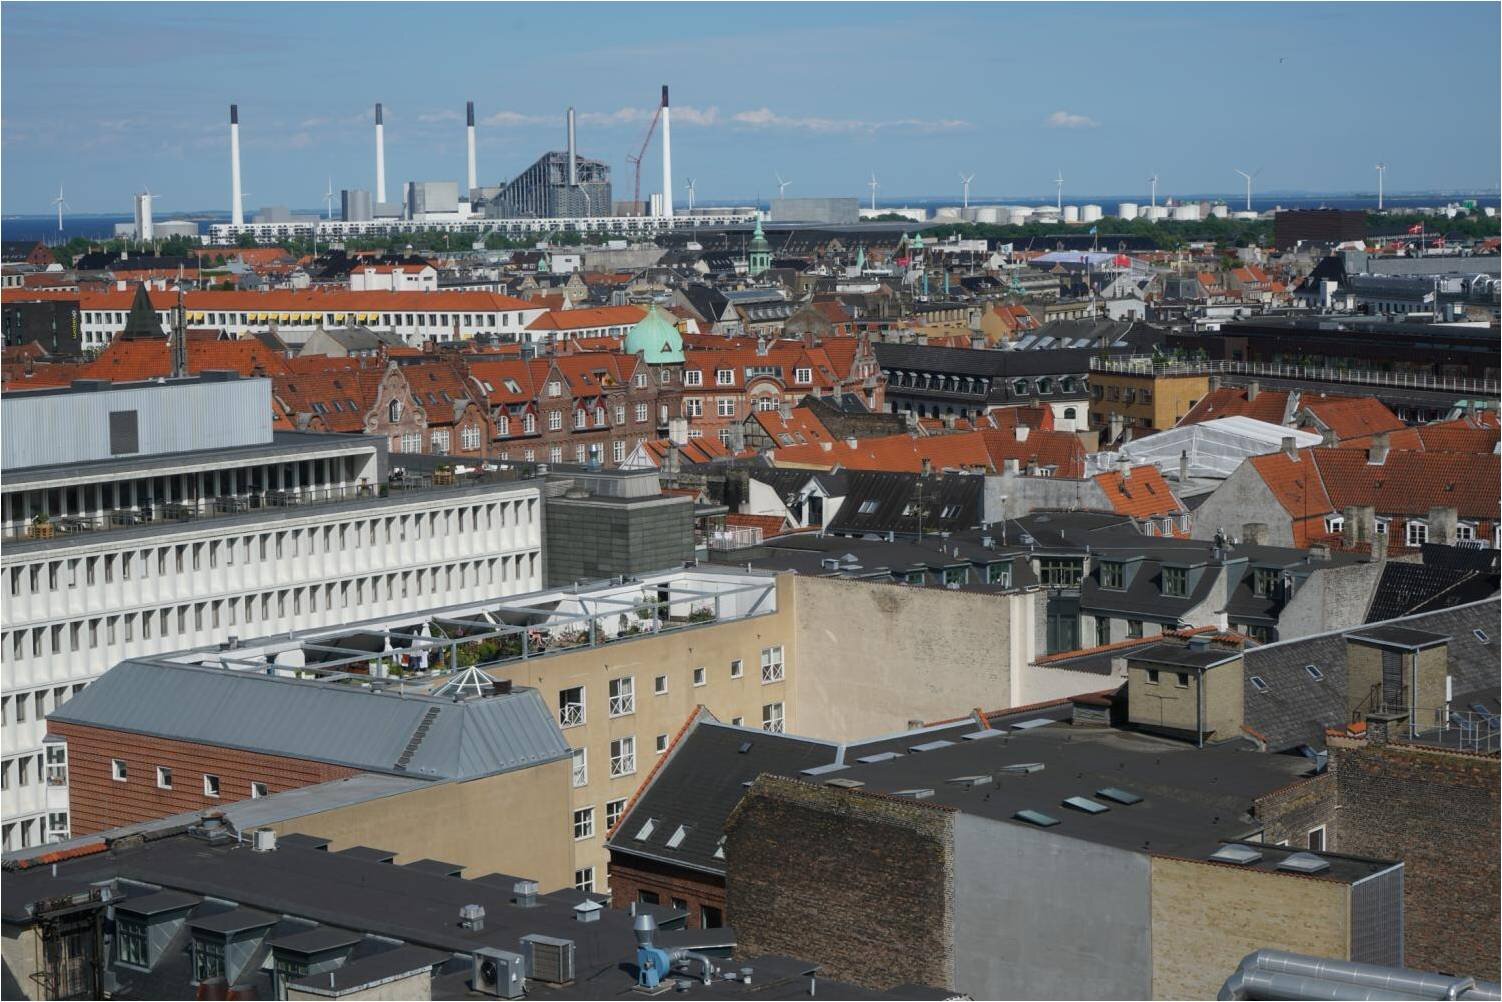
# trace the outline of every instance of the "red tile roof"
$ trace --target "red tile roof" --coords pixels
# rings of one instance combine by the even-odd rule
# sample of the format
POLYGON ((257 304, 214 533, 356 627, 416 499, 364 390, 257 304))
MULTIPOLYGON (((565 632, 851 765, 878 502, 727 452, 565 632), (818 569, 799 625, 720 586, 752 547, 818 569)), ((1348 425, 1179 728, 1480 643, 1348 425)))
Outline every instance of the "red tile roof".
MULTIPOLYGON (((233 370, 243 376, 262 375, 273 376, 287 371, 286 359, 257 339, 222 340, 190 337, 187 342, 187 366, 190 374, 210 370, 233 370)), ((168 376, 173 371, 167 339, 131 339, 116 338, 95 360, 84 367, 80 378, 136 381, 168 376)))
POLYGON ((1114 512, 1136 518, 1159 517, 1184 513, 1183 505, 1173 493, 1156 466, 1145 465, 1131 468, 1128 476, 1124 478, 1120 471, 1114 470, 1096 475, 1093 479, 1103 490, 1114 512))
POLYGON ((1236 387, 1222 387, 1210 391, 1179 421, 1178 426, 1183 427, 1215 419, 1236 416, 1243 416, 1278 425, 1283 423, 1290 395, 1287 391, 1261 390, 1254 401, 1248 401, 1248 389, 1236 387))
MULTIPOLYGON (((382 312, 439 310, 467 312, 535 311, 542 307, 516 298, 483 291, 396 291, 380 290, 356 292, 341 288, 319 288, 303 290, 232 291, 190 291, 183 293, 187 311, 262 312, 382 312)), ((128 311, 135 296, 134 287, 124 291, 114 290, 81 294, 81 309, 128 311)), ((155 310, 168 310, 176 305, 177 293, 169 290, 151 290, 148 294, 155 310)))
POLYGON ((1008 460, 1015 460, 1023 467, 1035 461, 1042 467, 1056 467, 1056 477, 1082 477, 1085 452, 1078 439, 1071 434, 1045 431, 1031 432, 1026 441, 1018 441, 1015 432, 984 429, 978 431, 926 436, 901 435, 858 440, 853 443, 842 440, 775 449, 768 454, 775 466, 787 468, 831 469, 839 468, 901 472, 921 472, 926 459, 933 470, 975 468, 999 472, 1008 460))
POLYGON ((646 310, 635 306, 614 306, 593 308, 578 308, 566 310, 552 310, 539 317, 528 326, 528 330, 544 332, 551 331, 564 331, 613 326, 634 326, 646 316, 646 310))
POLYGON ((782 534, 787 526, 783 517, 768 515, 738 514, 727 514, 724 518, 725 525, 735 527, 759 528, 763 539, 769 539, 782 534))
POLYGON ((1306 423, 1330 429, 1338 442, 1359 437, 1402 430, 1406 426, 1387 406, 1374 397, 1341 397, 1303 398, 1298 409, 1316 419, 1306 423))

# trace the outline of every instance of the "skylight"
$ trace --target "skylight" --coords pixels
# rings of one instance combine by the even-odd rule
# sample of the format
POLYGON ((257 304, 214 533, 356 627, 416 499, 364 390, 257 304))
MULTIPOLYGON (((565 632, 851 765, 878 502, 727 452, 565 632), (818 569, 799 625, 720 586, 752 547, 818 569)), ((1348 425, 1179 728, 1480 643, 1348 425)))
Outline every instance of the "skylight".
POLYGON ((1254 675, 1248 678, 1254 689, 1260 693, 1266 693, 1270 691, 1270 686, 1259 676, 1254 675))
POLYGON ((1096 801, 1080 796, 1072 796, 1065 799, 1061 802, 1065 805, 1088 814, 1098 814, 1108 811, 1109 807, 1096 801))
POLYGON ((1315 681, 1321 681, 1325 678, 1323 673, 1315 664, 1306 664, 1304 667, 1305 672, 1315 681))
POLYGON ((1039 827, 1050 827, 1059 824, 1058 819, 1034 810, 1022 810, 1013 814, 1014 818, 1039 827))
POLYGON ((680 847, 690 830, 688 826, 680 824, 666 843, 666 847, 672 849, 676 849, 680 847))
POLYGON ((640 841, 645 841, 651 837, 657 825, 657 819, 649 817, 639 830, 635 836, 635 840, 640 841))
POLYGON ((1321 872, 1329 869, 1329 862, 1316 854, 1305 852, 1299 852, 1291 855, 1280 862, 1277 869, 1309 874, 1321 872))
POLYGON ((879 505, 877 500, 871 499, 862 502, 858 509, 858 513, 864 515, 874 514, 877 510, 879 505))
POLYGON ((898 796, 907 796, 916 799, 926 799, 934 796, 934 790, 931 788, 913 788, 895 791, 893 795, 898 796))
POLYGON ((1096 795, 1104 799, 1123 805, 1133 805, 1143 802, 1143 797, 1133 792, 1118 787, 1107 787, 1096 791, 1096 795))
POLYGON ((1480 642, 1487 643, 1489 640, 1488 636, 1482 629, 1473 629, 1473 634, 1480 642))
POLYGON ((1041 771, 1045 768, 1044 763, 1032 762, 1027 763, 1020 763, 1010 764, 1003 767, 1004 771, 1012 773, 1032 773, 1041 771))
POLYGON ((1261 852, 1248 846, 1235 844, 1227 844, 1216 850, 1209 858, 1216 861, 1241 865, 1245 865, 1259 860, 1263 857, 1261 852))

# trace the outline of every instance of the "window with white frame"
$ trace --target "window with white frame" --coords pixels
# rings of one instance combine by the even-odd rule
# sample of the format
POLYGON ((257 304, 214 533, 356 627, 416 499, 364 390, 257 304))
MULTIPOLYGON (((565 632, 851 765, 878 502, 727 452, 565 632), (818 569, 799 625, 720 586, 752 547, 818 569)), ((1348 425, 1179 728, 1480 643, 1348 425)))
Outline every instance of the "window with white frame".
POLYGON ((731 417, 735 416, 736 410, 736 399, 733 397, 719 397, 716 402, 717 406, 717 415, 721 417, 731 417))
POLYGON ((785 669, 784 654, 782 645, 777 645, 763 648, 761 652, 761 671, 763 684, 784 681, 785 669))
POLYGON ((576 686, 560 690, 558 701, 560 726, 565 728, 584 724, 586 719, 585 690, 583 686, 576 686))
POLYGON ((1410 519, 1406 524, 1406 542, 1408 546, 1419 546, 1427 541, 1428 531, 1427 523, 1416 519, 1410 519))
POLYGON ((697 687, 705 685, 707 680, 707 675, 705 667, 695 667, 692 674, 693 680, 693 685, 697 687))
POLYGON ((574 748, 572 752, 572 787, 577 788, 586 786, 588 782, 587 749, 583 748, 574 748))
POLYGON ((729 386, 734 385, 734 371, 731 369, 716 369, 716 385, 725 386, 729 386))
POLYGON ((616 440, 612 442, 612 461, 617 464, 623 463, 625 456, 625 442, 622 440, 616 440))
POLYGON ((743 661, 740 659, 733 659, 730 663, 730 678, 735 679, 743 677, 743 661))
POLYGON ((795 383, 802 384, 807 384, 812 382, 812 373, 811 368, 801 367, 795 369, 794 378, 795 383))
POLYGON ((431 449, 434 454, 445 454, 449 452, 450 448, 450 432, 447 430, 431 431, 431 449))
POLYGON ((573 837, 576 841, 591 838, 594 834, 594 809, 592 805, 581 809, 577 809, 572 812, 572 821, 573 837))
POLYGON ((633 381, 636 388, 644 388, 648 386, 648 377, 646 372, 643 371, 636 374, 633 381))
POLYGON ((170 768, 158 766, 156 769, 156 784, 159 789, 169 790, 173 789, 172 772, 170 768))
POLYGON ((654 693, 658 695, 666 694, 668 691, 668 679, 667 675, 664 674, 655 676, 654 681, 654 693))
POLYGON ((593 866, 589 866, 574 871, 574 884, 576 891, 591 893, 595 891, 595 870, 593 866))
POLYGON ((502 415, 497 418, 497 435, 503 437, 507 436, 511 433, 509 429, 510 423, 509 416, 502 415))
POLYGON ((562 462, 563 450, 562 446, 552 446, 549 450, 549 462, 556 464, 562 462))
POLYGON ((111 775, 113 780, 119 782, 124 782, 128 781, 128 767, 124 759, 111 759, 111 775))
POLYGON ((634 408, 634 419, 636 423, 645 423, 648 419, 649 413, 648 404, 644 403, 637 403, 634 408))
POLYGON ((655 740, 655 750, 657 754, 664 754, 668 747, 668 734, 658 734, 655 740))
POLYGON ((551 398, 561 397, 562 391, 561 381, 550 381, 547 385, 547 396, 551 398))
POLYGON ((634 774, 636 770, 635 747, 634 737, 623 737, 611 741, 610 748, 611 761, 610 765, 611 777, 615 778, 634 774))
POLYGON ((607 801, 605 805, 605 817, 607 830, 611 830, 617 825, 624 813, 627 803, 626 797, 607 801))
POLYGON ((626 409, 624 405, 616 405, 614 409, 614 423, 619 425, 626 423, 626 409))
POLYGON ((477 426, 471 425, 465 427, 461 433, 461 440, 462 448, 467 451, 473 451, 478 449, 480 444, 480 430, 477 426))
POLYGON ((537 431, 537 420, 534 414, 529 413, 524 415, 523 420, 523 428, 524 434, 535 434, 537 431))
POLYGON ((579 409, 574 412, 574 425, 576 429, 582 429, 587 427, 588 417, 586 410, 579 409))
POLYGON ((1326 532, 1331 533, 1339 533, 1343 531, 1344 525, 1344 518, 1340 515, 1328 515, 1324 520, 1326 532))
POLYGON ((784 729, 784 703, 778 702, 764 705, 762 711, 762 730, 774 733, 782 733, 784 729))
POLYGON ((269 792, 268 783, 256 781, 250 783, 250 793, 251 799, 259 799, 268 796, 269 792))
POLYGON ((211 774, 203 774, 203 795, 207 797, 216 798, 220 797, 220 780, 219 776, 211 774))
POLYGON ((1467 522, 1457 522, 1456 529, 1456 537, 1457 541, 1471 541, 1476 539, 1476 527, 1475 523, 1467 522))
POLYGON ((563 429, 563 416, 562 411, 554 410, 549 412, 547 417, 548 423, 548 429, 554 431, 563 429))
POLYGON ((609 680, 609 714, 612 718, 627 715, 634 713, 634 677, 628 676, 609 680))
POLYGON ((688 369, 684 371, 684 386, 702 386, 702 371, 693 369, 688 369))
POLYGON ((692 418, 696 418, 702 416, 702 399, 695 397, 687 397, 683 401, 684 416, 692 418))
POLYGON ((755 410, 759 412, 767 412, 779 409, 779 404, 777 398, 764 396, 756 399, 755 404, 755 410))
POLYGON ((1390 520, 1382 518, 1378 518, 1374 524, 1374 533, 1377 535, 1388 535, 1389 529, 1389 524, 1390 520))

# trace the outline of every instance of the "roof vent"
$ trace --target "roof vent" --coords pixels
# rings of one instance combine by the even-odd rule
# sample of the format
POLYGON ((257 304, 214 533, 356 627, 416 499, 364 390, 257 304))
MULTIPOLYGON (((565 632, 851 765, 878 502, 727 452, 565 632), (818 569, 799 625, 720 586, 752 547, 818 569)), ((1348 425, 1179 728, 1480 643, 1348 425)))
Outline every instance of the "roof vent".
POLYGON ((837 777, 826 781, 824 785, 845 789, 858 789, 866 784, 862 781, 841 777, 837 777))
POLYGON ((1320 873, 1328 870, 1330 865, 1326 859, 1312 853, 1300 852, 1289 856, 1277 864, 1277 869, 1287 871, 1308 874, 1320 873))
POLYGON ((1210 855, 1211 860, 1238 865, 1246 865, 1257 861, 1263 858, 1261 852, 1248 846, 1236 844, 1228 844, 1222 846, 1215 852, 1210 855))
POLYGON ((952 746, 955 743, 947 740, 940 739, 911 746, 909 752, 926 752, 952 746))
POLYGON ((538 881, 528 879, 515 882, 513 886, 513 903, 522 908, 536 907, 537 901, 538 881))
POLYGON ((910 797, 914 799, 927 799, 932 797, 935 791, 931 788, 913 788, 895 791, 893 796, 903 796, 910 797))
POLYGON ((600 913, 604 910, 604 906, 600 903, 591 899, 587 899, 573 908, 576 922, 587 923, 599 921, 600 913))
POLYGON ((1059 824, 1058 819, 1034 810, 1022 810, 1014 813, 1013 818, 1039 827, 1051 827, 1059 824))
POLYGON ((1030 762, 1026 763, 1017 763, 1004 766, 1003 770, 1010 773, 1019 774, 1028 774, 1043 771, 1045 764, 1037 762, 1030 762))
POLYGON ((466 930, 477 931, 483 930, 484 926, 485 911, 484 907, 478 904, 466 904, 460 908, 460 926, 466 930))
POLYGON ((892 751, 886 751, 865 756, 858 757, 856 761, 863 764, 873 764, 888 761, 900 757, 900 753, 892 751))
POLYGON ((972 775, 951 778, 947 782, 951 784, 971 788, 989 784, 993 781, 993 776, 989 775, 972 775))

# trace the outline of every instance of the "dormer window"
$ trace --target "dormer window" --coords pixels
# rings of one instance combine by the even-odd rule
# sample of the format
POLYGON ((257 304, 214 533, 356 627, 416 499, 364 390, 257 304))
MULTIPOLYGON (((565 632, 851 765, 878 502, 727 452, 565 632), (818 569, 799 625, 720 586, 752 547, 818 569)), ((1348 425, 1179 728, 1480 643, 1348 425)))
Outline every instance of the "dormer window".
POLYGON ((1253 588, 1254 594, 1260 597, 1271 597, 1276 594, 1280 573, 1278 569, 1272 568, 1255 568, 1253 572, 1253 588))
POLYGON ((1186 597, 1188 592, 1187 569, 1178 567, 1164 567, 1162 573, 1163 594, 1168 597, 1186 597))
POLYGON ((118 962, 132 966, 145 968, 150 966, 148 950, 147 924, 142 919, 117 912, 115 926, 116 957, 118 962))
POLYGON ((1119 561, 1101 561, 1100 566, 1100 586, 1105 589, 1120 590, 1124 588, 1124 564, 1119 561))
POLYGON ((734 371, 730 369, 718 369, 716 372, 716 384, 722 386, 729 386, 734 384, 734 371))
POLYGON ((555 398, 561 396, 562 389, 560 381, 549 381, 547 391, 548 396, 555 398))

